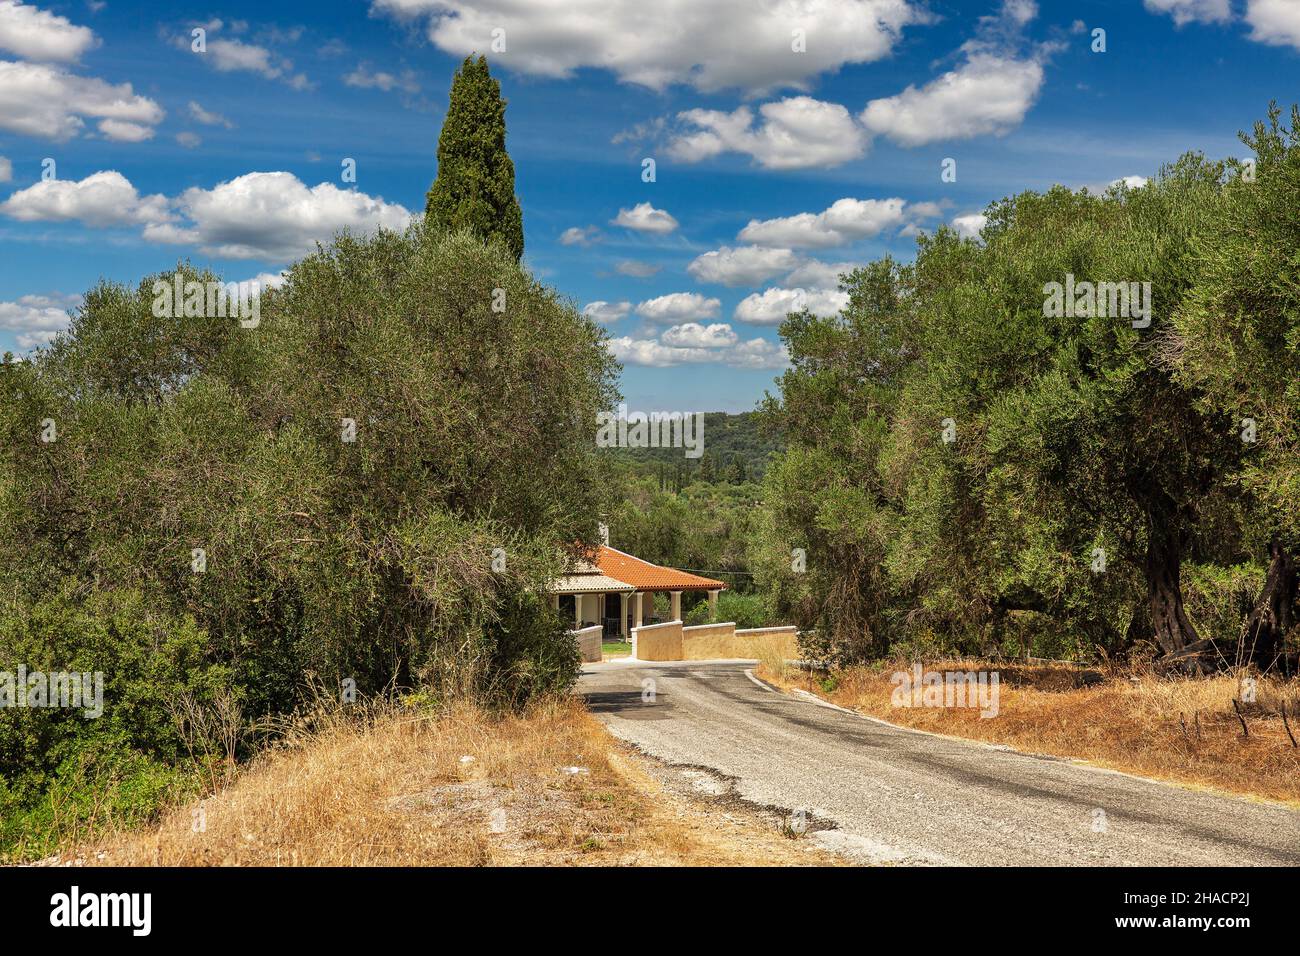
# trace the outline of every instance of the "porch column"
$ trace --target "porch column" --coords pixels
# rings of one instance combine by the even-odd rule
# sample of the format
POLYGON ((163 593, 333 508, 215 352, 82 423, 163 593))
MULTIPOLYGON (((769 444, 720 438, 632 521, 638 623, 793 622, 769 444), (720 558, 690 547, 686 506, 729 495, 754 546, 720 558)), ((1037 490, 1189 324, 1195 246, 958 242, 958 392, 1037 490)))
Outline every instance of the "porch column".
POLYGON ((575 630, 581 629, 582 623, 582 612, 584 595, 580 594, 575 594, 575 630))
POLYGON ((559 597, 560 597, 558 593, 552 593, 550 597, 551 597, 551 603, 554 610, 558 611, 559 607, 559 597))
POLYGON ((671 599, 670 602, 670 620, 681 620, 681 596, 682 592, 679 590, 670 592, 671 599))
POLYGON ((640 628, 643 623, 643 600, 644 594, 641 592, 636 592, 634 596, 634 602, 635 606, 634 613, 634 627, 640 628))
POLYGON ((619 594, 620 616, 620 636, 626 640, 628 636, 628 595, 625 591, 619 594))
POLYGON ((717 589, 708 591, 709 618, 711 622, 717 620, 717 611, 718 599, 720 591, 717 589))

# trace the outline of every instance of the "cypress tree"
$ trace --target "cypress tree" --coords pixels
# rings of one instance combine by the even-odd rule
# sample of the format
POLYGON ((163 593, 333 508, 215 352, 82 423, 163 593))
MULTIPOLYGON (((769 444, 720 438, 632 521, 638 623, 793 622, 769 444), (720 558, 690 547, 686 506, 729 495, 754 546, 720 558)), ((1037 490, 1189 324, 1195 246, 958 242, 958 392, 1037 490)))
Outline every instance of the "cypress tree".
POLYGON ((439 138, 437 176, 427 195, 426 221, 446 230, 468 229, 485 240, 499 238, 517 260, 523 253, 522 213, 514 192, 514 168, 505 146, 505 102, 501 96, 499 82, 490 76, 487 58, 468 56, 452 81, 449 107, 439 138))

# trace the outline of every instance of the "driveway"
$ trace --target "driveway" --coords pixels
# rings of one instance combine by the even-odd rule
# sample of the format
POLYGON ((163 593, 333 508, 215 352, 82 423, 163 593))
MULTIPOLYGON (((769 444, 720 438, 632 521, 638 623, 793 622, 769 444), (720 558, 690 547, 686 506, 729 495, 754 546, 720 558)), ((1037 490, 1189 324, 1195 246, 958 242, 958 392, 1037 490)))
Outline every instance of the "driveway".
POLYGON ((1275 805, 1210 794, 1063 761, 907 730, 774 691, 746 672, 755 662, 609 662, 585 665, 578 689, 613 734, 664 761, 726 780, 732 793, 752 803, 791 812, 797 827, 806 819, 809 838, 858 862, 924 865, 1188 865, 1231 866, 1300 864, 1300 812, 1275 805))

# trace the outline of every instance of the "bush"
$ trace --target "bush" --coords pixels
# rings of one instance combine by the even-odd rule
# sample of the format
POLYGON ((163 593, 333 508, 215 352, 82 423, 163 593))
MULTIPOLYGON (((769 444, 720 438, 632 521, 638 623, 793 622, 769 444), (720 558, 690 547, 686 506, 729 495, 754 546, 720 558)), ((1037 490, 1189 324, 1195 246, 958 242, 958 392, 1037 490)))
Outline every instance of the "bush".
POLYGON ((19 672, 102 674, 102 714, 88 716, 101 708, 3 707, 0 713, 0 857, 10 859, 28 852, 43 852, 91 824, 132 823, 151 816, 172 799, 195 788, 202 770, 227 757, 217 740, 188 737, 180 714, 210 712, 231 684, 229 669, 209 661, 207 636, 191 621, 148 611, 139 593, 96 594, 82 604, 60 595, 27 608, 11 606, 0 612, 0 670, 14 676, 19 672))

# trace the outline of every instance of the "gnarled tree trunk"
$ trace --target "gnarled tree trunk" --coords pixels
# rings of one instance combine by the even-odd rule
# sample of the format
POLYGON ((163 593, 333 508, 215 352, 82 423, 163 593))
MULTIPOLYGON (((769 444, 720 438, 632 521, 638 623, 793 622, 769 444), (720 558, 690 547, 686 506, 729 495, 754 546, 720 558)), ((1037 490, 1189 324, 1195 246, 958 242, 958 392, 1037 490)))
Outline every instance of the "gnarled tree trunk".
POLYGON ((1284 638, 1295 623, 1295 604, 1300 583, 1295 556, 1275 537, 1270 544, 1270 562, 1264 586, 1254 608, 1247 620, 1241 647, 1243 657, 1265 667, 1271 665, 1282 651, 1284 638))
POLYGON ((1176 659, 1177 665, 1195 673, 1203 673, 1205 669, 1198 656, 1185 653, 1201 641, 1185 612, 1181 590, 1181 562, 1184 534, 1176 515, 1162 510, 1151 513, 1144 569, 1148 586, 1150 624, 1157 642, 1167 659, 1176 659))

